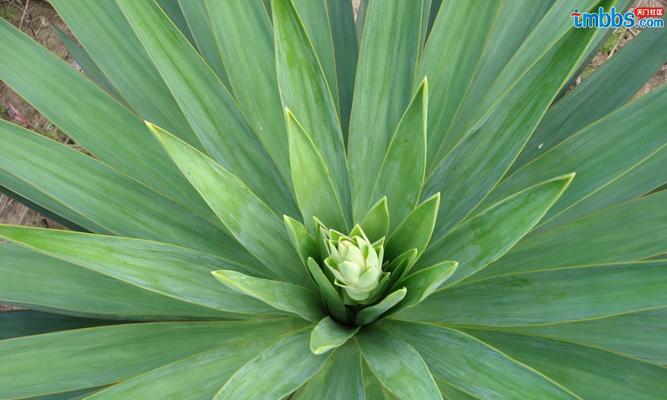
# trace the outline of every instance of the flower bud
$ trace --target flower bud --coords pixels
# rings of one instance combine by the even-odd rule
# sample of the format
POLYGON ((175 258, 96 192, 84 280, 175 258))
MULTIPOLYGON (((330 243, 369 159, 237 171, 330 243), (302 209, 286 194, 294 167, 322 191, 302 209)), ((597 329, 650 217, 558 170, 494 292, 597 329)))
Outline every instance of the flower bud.
POLYGON ((370 297, 373 291, 378 285, 382 272, 382 255, 383 251, 381 243, 374 247, 360 229, 355 229, 350 237, 334 232, 328 236, 327 244, 329 255, 325 260, 325 264, 334 276, 336 285, 343 288, 348 297, 355 302, 362 302, 370 297))

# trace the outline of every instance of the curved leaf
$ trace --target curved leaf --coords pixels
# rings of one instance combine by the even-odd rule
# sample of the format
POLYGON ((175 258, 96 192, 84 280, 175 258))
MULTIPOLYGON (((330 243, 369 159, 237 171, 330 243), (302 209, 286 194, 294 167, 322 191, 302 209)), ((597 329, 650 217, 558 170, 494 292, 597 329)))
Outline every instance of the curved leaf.
POLYGON ((310 338, 310 350, 317 355, 323 354, 329 351, 337 348, 343 345, 353 336, 359 331, 360 327, 350 327, 339 324, 330 317, 324 317, 313 329, 310 338))
POLYGON ((149 291, 110 277, 55 258, 49 257, 18 245, 2 244, 0 248, 0 277, 0 301, 41 310, 65 314, 112 319, 139 320, 180 320, 192 318, 208 318, 219 319, 231 315, 224 312, 184 302, 149 291))
POLYGON ((323 317, 323 313, 319 297, 313 292, 305 288, 290 283, 253 277, 231 270, 219 270, 211 272, 213 276, 228 288, 248 296, 259 300, 268 305, 277 309, 295 314, 309 321, 316 321, 323 317))
POLYGON ((418 304, 436 291, 457 269, 458 263, 454 261, 446 261, 423 269, 412 274, 398 282, 398 286, 403 285, 407 288, 407 294, 404 300, 398 306, 395 310, 396 311, 412 307, 418 304))
POLYGON ((389 211, 389 221, 398 224, 414 209, 417 204, 423 183, 426 165, 426 120, 428 104, 428 81, 424 79, 415 96, 403 115, 390 142, 385 156, 374 184, 371 199, 386 197, 389 211))
POLYGON ((496 349, 463 332, 447 328, 424 324, 393 322, 383 323, 382 327, 414 347, 421 354, 431 370, 434 376, 455 384, 457 388, 479 399, 533 398, 538 399, 576 399, 574 395, 538 372, 513 359, 496 349))
POLYGON ((558 269, 541 272, 528 272, 486 279, 457 286, 440 291, 418 306, 402 313, 399 317, 405 319, 473 325, 502 326, 516 326, 565 322, 595 318, 658 307, 667 306, 667 261, 657 261, 558 269))
POLYGON ((318 356, 309 351, 308 340, 309 332, 303 332, 286 337, 246 364, 233 375, 220 390, 213 400, 238 399, 252 399, 265 400, 281 398, 289 394, 307 381, 321 369, 329 357, 324 355, 318 356))
POLYGON ((349 230, 349 223, 342 199, 337 193, 335 184, 325 161, 308 134, 297 120, 290 110, 286 109, 286 118, 288 129, 290 160, 292 179, 295 190, 297 202, 307 226, 313 231, 313 217, 317 217, 328 227, 341 230, 349 230))
POLYGON ((115 1, 94 2, 83 0, 56 0, 51 3, 93 59, 95 63, 108 79, 128 105, 144 119, 150 120, 180 135, 183 139, 196 146, 202 146, 157 70, 150 62, 146 62, 148 55, 135 35, 115 1), (122 63, 117 61, 123 59, 122 63))
MULTIPOLYGON (((4 398, 19 398, 63 392, 114 383, 203 351, 222 346, 236 346, 263 338, 268 339, 282 332, 296 329, 300 325, 292 320, 265 321, 258 322, 181 322, 130 324, 74 330, 0 341, 0 352, 3 356, 3 361, 0 365, 0 392, 4 398)), ((309 352, 306 345, 305 352, 309 352)))
POLYGON ((264 5, 259 1, 197 1, 185 0, 184 3, 205 3, 210 15, 210 20, 217 44, 230 78, 230 85, 239 108, 248 119, 254 130, 278 168, 285 181, 291 185, 287 136, 276 73, 276 62, 274 54, 271 20, 264 5))
POLYGON ((312 258, 307 259, 307 267, 321 294, 331 314, 339 320, 345 322, 348 318, 348 313, 342 298, 336 288, 327 277, 315 260, 312 258))
POLYGON ((442 400, 442 396, 426 364, 418 352, 410 345, 383 332, 372 329, 365 330, 358 335, 359 344, 363 357, 376 377, 387 389, 400 398, 411 399, 435 399, 442 400))
POLYGON ((534 227, 567 188, 574 177, 574 173, 540 183, 502 200, 464 223, 439 240, 431 244, 420 260, 418 267, 439 262, 446 258, 457 260, 460 266, 447 285, 453 284, 475 273, 500 257, 511 248, 526 234, 534 227))
POLYGON ((370 1, 364 15, 364 33, 361 39, 350 122, 348 146, 351 183, 353 198, 353 215, 355 221, 360 220, 366 212, 370 203, 375 200, 371 198, 373 186, 389 142, 403 112, 410 101, 414 84, 414 78, 418 52, 422 41, 421 34, 422 10, 423 0, 410 1, 370 1))
POLYGON ((583 399, 615 399, 622 400, 630 398, 661 399, 667 391, 667 369, 607 352, 570 344, 532 337, 488 332, 470 331, 473 335, 498 348, 517 360, 533 367, 567 387, 583 399))
POLYGON ((385 248, 388 260, 393 258, 407 250, 412 249, 417 249, 419 255, 425 250, 431 238, 432 233, 435 226, 440 200, 440 194, 438 193, 430 197, 414 209, 395 230, 389 238, 385 248))
POLYGON ((357 399, 364 399, 364 385, 362 372, 361 355, 357 346, 355 343, 349 342, 335 350, 321 371, 317 374, 296 392, 292 395, 292 399, 297 400, 324 399, 338 400, 357 399))
POLYGON ((157 191, 163 193, 194 210, 200 210, 203 203, 189 186, 186 180, 177 175, 177 171, 140 119, 116 100, 66 63, 40 46, 33 40, 2 19, 0 23, 0 52, 5 56, 0 64, 0 79, 15 91, 79 144, 87 149, 102 161, 157 191))
POLYGON ((213 158, 233 174, 241 179, 263 200, 270 203, 277 213, 295 215, 294 205, 288 190, 255 134, 240 113, 234 100, 217 76, 200 56, 183 35, 154 2, 140 2, 124 0, 116 0, 119 6, 150 58, 157 68, 205 149, 213 158))
POLYGON ((110 324, 112 322, 103 320, 79 318, 47 313, 27 310, 0 311, 0 336, 0 340, 47 333, 68 330, 97 326, 110 324))
POLYGON ((236 268, 240 270, 247 271, 244 267, 226 260, 175 246, 154 242, 132 239, 55 230, 5 225, 0 225, 0 236, 39 252, 117 279, 136 286, 190 303, 218 310, 242 313, 260 313, 271 312, 271 309, 256 301, 222 288, 210 276, 210 271, 222 268, 236 268))
POLYGON ((667 252, 667 192, 660 192, 606 209, 539 234, 527 236, 503 257, 479 273, 470 278, 475 280, 486 277, 525 271, 550 269, 568 266, 602 263, 630 261, 644 258, 667 252))
POLYGON ((363 309, 357 314, 355 321, 357 325, 364 325, 369 324, 378 319, 381 315, 389 310, 401 301, 405 296, 408 290, 404 287, 389 294, 378 303, 363 309))
MULTIPOLYGON (((273 0, 272 4, 275 48, 278 82, 283 106, 291 110, 309 136, 315 149, 319 152, 330 174, 345 217, 349 217, 350 194, 342 131, 335 104, 321 64, 318 59, 312 44, 291 0, 273 0)), ((303 216, 306 221, 310 221, 310 216, 303 216)), ((295 158, 290 156, 291 161, 295 158)))
POLYGON ((278 216, 239 179, 226 169, 194 148, 160 128, 149 123, 149 127, 163 145, 178 167, 236 239, 251 253, 257 257, 275 276, 292 279, 298 282, 304 282, 306 277, 298 256, 290 243, 284 228, 278 216))
POLYGON ((379 240, 387 236, 389 232, 389 227, 390 223, 388 206, 386 197, 383 197, 372 206, 360 224, 363 231, 372 242, 379 240))

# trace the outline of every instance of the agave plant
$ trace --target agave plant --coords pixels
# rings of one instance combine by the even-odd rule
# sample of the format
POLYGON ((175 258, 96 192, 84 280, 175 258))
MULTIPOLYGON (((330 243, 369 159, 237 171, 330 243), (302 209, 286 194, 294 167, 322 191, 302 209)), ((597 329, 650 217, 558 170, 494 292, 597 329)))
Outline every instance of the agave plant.
POLYGON ((159 0, 50 0, 78 40, 59 32, 85 73, 77 71, 6 22, 0 22, 0 79, 88 151, 80 152, 8 122, 1 121, 0 182, 5 192, 71 228, 66 230, 0 225, 0 301, 27 309, 0 314, 0 399, 103 399, 663 399, 667 389, 667 189, 667 87, 630 100, 667 58, 667 31, 646 29, 581 84, 567 90, 607 35, 605 30, 571 28, 572 9, 628 8, 629 1, 503 1, 371 0, 362 4, 355 22, 350 0, 159 0))

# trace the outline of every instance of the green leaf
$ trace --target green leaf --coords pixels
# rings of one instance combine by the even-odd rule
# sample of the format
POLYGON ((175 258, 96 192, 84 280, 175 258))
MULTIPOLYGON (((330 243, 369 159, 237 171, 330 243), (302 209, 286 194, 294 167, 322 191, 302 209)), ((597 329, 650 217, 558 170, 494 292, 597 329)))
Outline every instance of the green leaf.
POLYGON ((605 350, 632 358, 637 358, 658 365, 667 365, 667 343, 664 339, 664 332, 667 332, 667 306, 661 308, 618 315, 604 318, 565 323, 498 329, 493 329, 514 333, 545 338, 605 350))
POLYGON ((295 390, 307 381, 321 369, 329 357, 324 355, 318 356, 313 354, 309 349, 308 342, 309 332, 302 332, 283 339, 249 362, 237 371, 218 392, 214 399, 218 400, 247 398, 254 399, 272 399, 283 398, 295 390))
POLYGON ((551 269, 568 266, 629 261, 641 259, 667 252, 667 192, 660 192, 606 209, 542 233, 527 236, 503 257, 472 278, 476 279, 524 271, 551 269))
POLYGON ((364 33, 361 39, 350 122, 348 146, 351 182, 354 220, 361 220, 367 211, 372 199, 373 186, 392 135, 395 130, 401 116, 411 99, 414 84, 413 80, 421 38, 422 0, 415 1, 369 1, 364 18, 364 33))
POLYGON ((210 19, 219 50, 230 78, 230 86, 241 110, 278 168, 284 180, 291 185, 287 135, 276 74, 276 63, 273 47, 273 36, 270 18, 264 5, 260 1, 226 2, 207 0, 205 4, 209 11, 210 19))
POLYGON ((78 318, 48 313, 26 310, 13 310, 0 312, 0 326, 2 329, 0 332, 0 340, 66 330, 76 329, 109 324, 111 322, 102 320, 78 318))
POLYGON ((222 268, 235 268, 247 272, 247 268, 226 260, 183 248, 161 243, 133 239, 56 230, 4 225, 0 225, 0 236, 39 252, 142 288, 190 303, 218 310, 242 313, 264 313, 272 311, 262 304, 228 290, 223 290, 210 276, 210 271, 222 268))
POLYGON ((632 398, 661 399, 667 391, 667 369, 607 352, 575 345, 532 337, 489 332, 471 331, 473 335, 490 344, 517 360, 542 372, 546 375, 570 389, 581 398, 592 399, 627 399, 632 398))
POLYGON ((214 277, 230 289, 261 301, 270 306, 280 310, 295 314, 309 321, 318 321, 323 315, 320 299, 315 293, 303 287, 286 282, 269 280, 246 275, 242 273, 230 270, 219 270, 211 272, 214 277))
POLYGON ((429 96, 428 131, 428 164, 432 164, 440 146, 452 147, 445 143, 454 139, 455 135, 446 135, 449 126, 464 97, 467 88, 472 82, 472 77, 488 36, 488 32, 494 28, 493 21, 499 9, 505 5, 501 2, 478 0, 447 3, 435 17, 432 30, 418 65, 417 78, 428 77, 431 88, 429 96))
POLYGON ((160 128, 149 123, 149 127, 163 145, 167 152, 181 171, 188 179, 231 233, 248 251, 254 255, 276 276, 303 282, 307 279, 298 256, 291 245, 283 225, 277 215, 241 181, 228 170, 194 148, 160 128))
POLYGON ((330 317, 327 316, 320 321, 312 330, 310 338, 310 350, 317 355, 323 354, 329 351, 337 348, 343 345, 359 331, 360 327, 350 327, 342 325, 337 322, 330 317))
POLYGON ((460 390, 441 379, 436 378, 436 382, 444 398, 450 400, 478 400, 477 398, 465 392, 460 390))
POLYGON ((344 204, 338 194, 330 172, 323 158, 308 134, 296 119, 289 109, 285 111, 288 128, 289 146, 292 176, 297 202, 307 226, 313 232, 313 217, 317 217, 328 227, 345 231, 349 229, 349 224, 344 204))
POLYGON ((279 214, 296 215, 290 193, 251 128, 240 113, 234 100, 217 76, 185 38, 167 18, 154 2, 142 3, 130 0, 116 0, 119 6, 177 101, 201 142, 205 150, 218 162, 233 174, 242 180, 262 199, 268 203, 279 214))
POLYGON ((161 8, 163 12, 186 38, 194 47, 194 41, 193 37, 186 20, 180 7, 179 0, 154 0, 159 7, 161 8))
POLYGON ((550 399, 577 398, 565 389, 538 372, 511 358, 494 348, 465 333, 445 327, 392 321, 383 323, 382 328, 413 346, 423 357, 434 376, 447 382, 456 383, 456 388, 480 399, 550 399))
POLYGON ((415 306, 423 301, 432 294, 457 270, 458 262, 454 261, 445 261, 438 264, 425 268, 410 275, 398 282, 398 286, 404 286, 407 290, 407 294, 400 304, 395 308, 394 312, 415 306))
POLYGON ((219 51, 213 26, 210 20, 213 16, 205 1, 199 1, 177 0, 186 23, 199 52, 223 83, 228 88, 230 88, 230 81, 219 51))
POLYGON ((59 39, 67 49, 67 50, 78 64, 86 75, 103 89, 118 99, 120 99, 120 96, 116 90, 85 49, 83 49, 79 43, 55 25, 51 26, 59 39))
POLYGON ((310 235, 304 225, 300 222, 286 215, 283 218, 285 229, 293 246, 301 258, 305 266, 308 256, 318 255, 319 249, 314 237, 310 235))
MULTIPOLYGON (((273 18, 277 76, 283 106, 290 109, 309 136, 313 146, 320 154, 327 171, 328 170, 345 218, 349 218, 350 208, 350 198, 348 176, 342 131, 335 104, 321 64, 318 59, 312 44, 291 0, 273 0, 273 18)), ((304 220, 311 221, 310 216, 304 214, 304 220)), ((294 162, 294 156, 290 153, 290 160, 294 162)))
POLYGON ((33 40, 2 19, 0 23, 0 51, 6 61, 0 64, 0 80, 10 87, 77 143, 89 150, 101 161, 136 179, 147 186, 158 191, 195 210, 204 205, 200 198, 189 186, 186 180, 178 175, 176 169, 142 122, 137 116, 69 65, 39 45, 33 40))
POLYGON ((414 265, 417 259, 418 253, 417 249, 411 249, 392 259, 384 269, 391 272, 387 286, 389 288, 396 288, 396 284, 410 272, 414 265))
MULTIPOLYGON (((497 8, 495 16, 487 24, 490 28, 486 36, 484 48, 476 62, 475 72, 467 83, 464 96, 459 103, 455 112, 444 135, 445 140, 436 154, 431 158, 428 170, 432 171, 439 161, 447 155, 466 133, 466 128, 479 118, 485 110, 480 108, 480 104, 494 82, 504 68, 517 52, 528 36, 545 36, 552 38, 561 34, 571 27, 567 21, 556 24, 548 19, 543 23, 539 23, 554 4, 550 2, 527 0, 515 0, 507 2, 500 2, 497 8), (539 29, 532 35, 531 34, 539 24, 539 29)), ((562 10, 577 7, 587 7, 593 4, 593 0, 580 1, 570 0, 565 0, 551 11, 552 16, 564 18, 562 10)), ((530 51, 534 50, 527 47, 530 51)))
MULTIPOLYGON (((625 45, 590 76, 550 108, 513 166, 512 171, 516 170, 528 162, 556 145, 569 136, 612 112, 629 100, 650 78, 667 59, 667 35, 661 29, 644 29, 636 38, 625 45), (639 58, 642 63, 636 63, 639 58)), ((642 123, 634 127, 641 128, 642 123)))
POLYGON ((333 46, 332 27, 328 12, 328 0, 292 0, 293 3, 315 52, 325 75, 331 94, 336 105, 338 104, 338 87, 334 49, 333 46))
POLYGON ((601 119, 548 150, 505 179, 487 199, 488 203, 539 181, 550 174, 559 174, 576 169, 577 178, 560 200, 548 213, 544 220, 547 221, 618 178, 663 147, 667 147, 667 137, 660 129, 667 124, 667 113, 661 113, 661 104, 667 103, 667 86, 653 91, 634 102, 601 119), (627 135, 630 130, 633 135, 627 135))
POLYGON ((331 314, 340 321, 346 321, 348 318, 348 313, 344 303, 338 291, 327 277, 315 260, 312 258, 308 258, 307 263, 307 267, 320 292, 331 314))
POLYGON ((52 4, 100 69, 125 101, 143 119, 150 120, 180 135, 183 139, 196 146, 201 146, 199 141, 157 70, 148 60, 146 52, 132 30, 115 1, 55 0, 52 4), (117 61, 122 58, 122 63, 117 61))
MULTIPOLYGON (((86 223, 85 227, 99 232, 169 242, 214 254, 222 254, 229 259, 249 265, 259 264, 239 244, 223 232, 222 224, 205 220, 197 215, 213 216, 210 210, 195 214, 166 197, 152 191, 123 174, 88 156, 67 146, 48 139, 38 134, 0 120, 0 133, 5 140, 0 158, 0 170, 6 171, 9 175, 0 174, 0 178, 15 177, 9 181, 1 181, 9 188, 29 195, 37 191, 42 194, 35 201, 51 197, 60 205, 56 211, 68 206, 72 211, 63 215, 68 217, 75 216, 74 221, 91 221, 93 225, 86 223), (28 192, 23 191, 28 183, 30 188, 28 192)), ((52 201, 43 205, 52 206, 52 201)))
POLYGON ((404 113, 392 138, 374 184, 371 199, 375 199, 386 196, 390 215, 389 221, 398 224, 414 209, 417 204, 423 183, 426 165, 426 123, 428 103, 428 85, 425 78, 411 103, 404 113))
POLYGON ((358 340, 363 357, 367 362, 373 373, 388 390, 400 398, 413 399, 443 399, 426 364, 418 352, 412 346, 381 331, 371 329, 362 331, 358 336, 358 340))
POLYGON ((267 340, 249 342, 231 349, 227 346, 204 352, 164 366, 122 382, 86 398, 87 400, 134 399, 167 398, 172 397, 181 400, 196 400, 213 398, 220 388, 234 372, 269 347, 278 338, 272 338, 267 340))
POLYGON ((388 235, 389 231, 389 224, 390 224, 387 200, 386 196, 383 197, 372 206, 360 224, 361 227, 364 232, 371 241, 376 241, 388 235))
MULTIPOLYGON (((255 322, 183 322, 128 324, 67 331, 0 341, 0 352, 3 356, 3 361, 0 365, 0 393, 7 398, 19 398, 64 392, 118 382, 200 352, 223 346, 237 346, 263 339, 268 339, 303 326, 293 320, 267 321, 255 322)), ((309 352, 306 345, 304 351, 309 352)))
MULTIPOLYGON (((5 195, 19 202, 29 208, 73 230, 82 231, 88 231, 108 234, 110 232, 52 197, 47 195, 37 187, 4 169, 0 169, 0 192, 5 195)), ((1 125, 2 123, 0 120, 0 130, 4 130, 1 125)))
POLYGON ((347 137, 349 122, 349 115, 351 110, 357 61, 358 47, 355 31, 355 23, 352 2, 348 1, 326 0, 327 10, 331 28, 331 34, 333 42, 338 93, 338 103, 343 135, 347 137))
POLYGON ((536 61, 526 73, 502 95, 498 95, 494 104, 451 152, 438 166, 427 181, 424 192, 426 196, 440 192, 443 198, 437 227, 434 233, 434 238, 439 239, 472 212, 478 204, 502 177, 523 147, 528 138, 562 85, 581 59, 585 50, 590 43, 594 30, 573 30, 536 61))
POLYGON ((366 325, 371 323, 378 319, 380 316, 400 302, 405 296, 408 290, 404 287, 389 294, 376 304, 363 309, 357 314, 355 322, 358 325, 366 325))
POLYGON ((223 318, 230 314, 184 302, 149 291, 79 266, 37 253, 22 246, 3 243, 0 247, 0 274, 3 278, 0 282, 0 302, 30 307, 29 308, 65 314, 102 318, 136 320, 180 320, 192 318, 223 318))
POLYGON ((557 226, 565 224, 600 210, 638 198, 651 192, 667 181, 667 176, 661 172, 667 170, 667 146, 664 146, 621 176, 612 181, 549 220, 538 225, 531 234, 535 234, 552 229, 557 226))
POLYGON ((426 200, 414 209, 395 230, 389 238, 386 247, 385 246, 387 258, 390 259, 407 250, 415 248, 420 255, 426 248, 431 238, 437 217, 440 200, 440 194, 435 194, 426 200))
POLYGON ((292 399, 297 400, 324 399, 338 400, 355 399, 364 399, 364 386, 361 361, 361 355, 356 343, 350 342, 337 348, 333 353, 321 371, 317 374, 296 392, 292 395, 292 399))
POLYGON ((667 306, 667 293, 664 289, 667 284, 667 261, 660 261, 575 267, 538 272, 527 272, 487 279, 460 285, 440 291, 416 307, 403 313, 398 317, 404 319, 472 325, 499 326, 516 326, 568 322, 603 317, 658 307, 667 306))
POLYGON ((431 244, 419 262, 419 267, 439 262, 446 258, 457 260, 461 265, 450 280, 448 285, 453 284, 475 273, 500 257, 510 249, 541 220, 545 214, 567 188, 574 177, 574 173, 540 183, 504 199, 472 218, 468 220, 437 241, 431 244))

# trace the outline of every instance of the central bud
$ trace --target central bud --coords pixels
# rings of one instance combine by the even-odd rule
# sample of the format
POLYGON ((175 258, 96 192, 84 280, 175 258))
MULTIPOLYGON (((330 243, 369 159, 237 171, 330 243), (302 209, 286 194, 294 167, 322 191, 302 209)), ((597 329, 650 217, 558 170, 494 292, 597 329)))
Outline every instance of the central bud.
POLYGON ((348 237, 335 231, 330 231, 326 243, 329 256, 325 258, 324 263, 335 279, 335 284, 344 289, 346 304, 362 303, 371 298, 379 283, 382 273, 383 244, 381 240, 372 244, 361 229, 354 229, 348 237))
POLYGON ((382 274, 382 258, 384 254, 383 239, 372 244, 358 225, 347 236, 334 230, 329 230, 325 237, 326 251, 328 255, 324 260, 324 264, 333 276, 335 285, 343 289, 343 298, 346 304, 362 304, 370 300, 377 290, 381 278, 387 274, 382 274))

